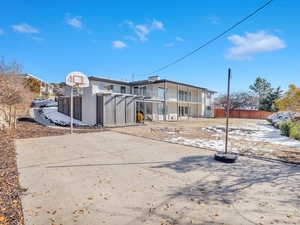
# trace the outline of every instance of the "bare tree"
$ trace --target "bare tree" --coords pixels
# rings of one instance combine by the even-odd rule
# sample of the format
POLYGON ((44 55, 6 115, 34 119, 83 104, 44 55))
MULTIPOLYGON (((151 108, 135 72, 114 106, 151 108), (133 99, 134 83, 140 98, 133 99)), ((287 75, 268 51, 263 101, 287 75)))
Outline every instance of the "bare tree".
POLYGON ((22 66, 16 63, 15 61, 10 63, 6 63, 3 58, 0 61, 0 111, 4 118, 4 119, 8 124, 10 128, 16 128, 16 121, 18 116, 26 114, 29 108, 34 95, 29 89, 24 86, 24 79, 19 79, 17 75, 21 72, 22 66))
MULTIPOLYGON (((252 109, 257 108, 257 98, 247 92, 235 92, 231 94, 230 93, 229 102, 229 110, 231 111, 235 109, 252 109)), ((226 94, 222 94, 216 98, 215 99, 215 108, 220 108, 225 110, 226 112, 227 106, 227 101, 226 94)))

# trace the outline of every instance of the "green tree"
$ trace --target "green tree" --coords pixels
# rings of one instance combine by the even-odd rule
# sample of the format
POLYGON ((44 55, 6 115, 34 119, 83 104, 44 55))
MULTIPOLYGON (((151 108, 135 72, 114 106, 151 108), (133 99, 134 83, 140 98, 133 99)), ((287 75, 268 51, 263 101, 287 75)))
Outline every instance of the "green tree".
POLYGON ((282 97, 282 92, 283 92, 280 87, 273 89, 272 87, 269 92, 260 100, 260 104, 259 109, 262 110, 273 112, 277 112, 279 110, 275 103, 276 101, 282 97))
POLYGON ((255 84, 250 85, 249 88, 253 93, 259 97, 259 99, 261 99, 267 95, 270 91, 271 87, 271 83, 266 80, 265 78, 257 77, 254 83, 255 84))

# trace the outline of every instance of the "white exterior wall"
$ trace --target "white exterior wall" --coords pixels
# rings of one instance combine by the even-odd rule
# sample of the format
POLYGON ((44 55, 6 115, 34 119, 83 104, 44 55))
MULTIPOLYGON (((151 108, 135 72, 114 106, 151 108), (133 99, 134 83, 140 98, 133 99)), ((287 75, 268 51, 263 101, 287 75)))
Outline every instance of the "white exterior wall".
MULTIPOLYGON (((178 113, 177 106, 185 106, 189 107, 189 117, 204 117, 213 116, 213 110, 212 106, 213 102, 213 97, 208 98, 208 94, 206 91, 196 88, 180 85, 175 84, 166 82, 165 85, 162 81, 162 83, 155 83, 147 85, 147 96, 151 97, 151 99, 156 100, 161 100, 163 105, 163 98, 158 98, 158 88, 166 88, 166 120, 177 120, 177 111, 178 113), (178 90, 186 91, 191 93, 191 101, 177 101, 178 95, 178 90), (208 105, 212 108, 210 114, 207 109, 208 105)), ((153 103, 151 118, 154 120, 163 120, 165 115, 158 115, 157 108, 157 103, 153 103)), ((188 119, 188 116, 182 116, 178 118, 179 119, 188 119)), ((144 84, 139 87, 145 86, 144 84)))
POLYGON ((93 91, 93 85, 90 85, 92 86, 83 89, 82 102, 82 121, 89 124, 93 125, 96 124, 96 96, 93 91))
POLYGON ((169 102, 168 104, 167 102, 167 112, 166 119, 169 120, 177 120, 177 103, 173 103, 169 102))
POLYGON ((112 92, 119 93, 121 93, 121 86, 125 86, 126 88, 126 93, 130 93, 131 89, 130 91, 130 86, 128 85, 124 85, 112 83, 105 82, 99 81, 91 81, 92 85, 93 83, 94 89, 94 93, 96 93, 102 90, 103 91, 108 91, 106 87, 110 85, 113 85, 113 89, 112 92))
MULTIPOLYGON (((181 101, 177 102, 178 95, 177 90, 177 85, 175 84, 166 82, 166 84, 162 83, 156 83, 145 85, 136 85, 140 87, 147 86, 147 95, 153 99, 159 99, 158 94, 158 89, 159 87, 163 88, 166 87, 166 120, 186 119, 189 117, 178 117, 177 113, 178 111, 177 106, 189 106, 190 110, 189 112, 191 117, 196 117, 213 116, 213 97, 209 98, 207 97, 207 93, 202 90, 182 85, 179 85, 179 90, 187 91, 191 92, 191 102, 183 102, 181 101), (212 114, 209 115, 207 111, 207 106, 211 106, 211 110, 212 114)), ((102 91, 108 91, 106 87, 109 85, 113 85, 113 89, 112 92, 120 93, 121 86, 126 86, 126 93, 131 93, 131 87, 128 85, 117 84, 92 80, 90 83, 90 87, 83 89, 82 102, 82 120, 87 123, 92 124, 96 124, 96 94, 102 91)), ((159 115, 157 107, 158 103, 152 103, 152 114, 148 115, 154 120, 164 120, 164 115, 159 115)), ((163 104, 163 101, 160 103, 163 104)))

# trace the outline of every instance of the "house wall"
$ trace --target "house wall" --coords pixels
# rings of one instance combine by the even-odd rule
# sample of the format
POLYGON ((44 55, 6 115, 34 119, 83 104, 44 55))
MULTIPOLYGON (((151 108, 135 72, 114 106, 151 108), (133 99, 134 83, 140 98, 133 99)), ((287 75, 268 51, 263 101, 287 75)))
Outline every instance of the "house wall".
POLYGON ((96 124, 96 96, 97 95, 93 94, 93 86, 90 86, 86 88, 83 88, 82 103, 82 121, 89 124, 93 125, 96 124))
POLYGON ((111 85, 113 85, 113 87, 112 92, 117 93, 121 93, 121 86, 124 86, 126 88, 126 92, 125 93, 129 94, 131 93, 131 89, 129 85, 125 85, 121 84, 112 83, 96 81, 91 81, 91 85, 93 85, 94 89, 93 89, 95 94, 96 93, 102 90, 103 91, 108 91, 107 87, 111 85))
MULTIPOLYGON (((145 85, 136 85, 140 88, 146 86, 146 94, 150 99, 155 100, 161 100, 161 102, 149 103, 147 104, 151 104, 152 113, 146 115, 150 117, 154 120, 169 120, 186 119, 189 117, 194 117, 213 116, 213 109, 212 105, 213 101, 213 98, 208 96, 208 93, 201 89, 191 87, 183 85, 179 85, 172 83, 167 82, 165 83, 153 83, 145 85), (158 112, 158 108, 159 104, 164 105, 163 99, 164 101, 163 95, 159 97, 159 88, 163 88, 166 87, 166 115, 158 112), (191 93, 191 102, 183 101, 177 101, 178 97, 178 90, 187 91, 191 93), (177 115, 178 111, 178 106, 189 106, 189 115, 180 117, 177 115), (209 106, 212 110, 207 110, 209 106)), ((120 93, 123 85, 126 89, 126 93, 129 94, 133 93, 133 86, 113 83, 91 80, 88 88, 81 89, 82 93, 82 121, 83 121, 92 125, 97 123, 97 110, 96 97, 97 93, 105 92, 120 93), (110 85, 113 85, 113 89, 109 90, 106 88, 110 85)), ((133 119, 135 123, 135 103, 134 108, 131 107, 130 115, 134 115, 133 119), (131 110, 134 109, 134 112, 131 110)), ((120 106, 117 113, 121 113, 123 116, 123 106, 120 106)), ((124 124, 123 118, 121 118, 120 123, 124 124)), ((142 95, 142 90, 138 93, 142 95)), ((123 105, 122 101, 120 98, 121 105, 123 105)))
MULTIPOLYGON (((153 83, 147 85, 147 96, 154 100, 161 100, 163 105, 164 101, 163 96, 159 96, 158 92, 159 88, 166 88, 166 120, 177 120, 178 114, 177 116, 178 111, 177 106, 184 106, 189 108, 188 116, 180 116, 180 119, 186 119, 189 117, 213 117, 213 109, 212 105, 213 103, 213 99, 210 95, 210 93, 204 90, 183 85, 179 85, 167 82, 165 83, 153 83), (179 90, 184 91, 190 93, 190 99, 186 101, 179 100, 178 94, 179 90)), ((158 103, 153 103, 151 115, 147 114, 154 120, 164 120, 164 115, 158 114, 158 103)), ((140 85, 140 89, 144 85, 140 85)))

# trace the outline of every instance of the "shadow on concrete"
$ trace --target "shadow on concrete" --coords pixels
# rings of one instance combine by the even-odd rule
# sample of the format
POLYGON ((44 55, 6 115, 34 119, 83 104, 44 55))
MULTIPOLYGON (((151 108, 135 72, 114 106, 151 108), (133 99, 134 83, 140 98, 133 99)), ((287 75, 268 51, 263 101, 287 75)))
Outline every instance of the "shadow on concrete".
POLYGON ((246 158, 239 158, 237 162, 233 164, 225 164, 214 160, 212 156, 193 156, 182 158, 178 161, 157 166, 151 168, 168 168, 180 173, 186 173, 199 170, 213 175, 214 178, 209 178, 205 180, 200 180, 191 185, 179 189, 171 195, 195 199, 207 203, 220 202, 225 204, 229 204, 233 201, 243 199, 240 193, 249 188, 258 185, 266 183, 276 188, 276 190, 283 190, 290 194, 286 195, 290 198, 281 203, 283 204, 287 203, 292 204, 296 207, 300 207, 300 166, 294 165, 289 165, 282 163, 272 163, 259 160, 250 160, 246 158))

